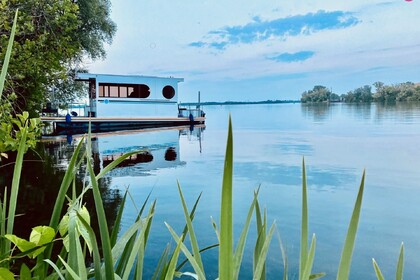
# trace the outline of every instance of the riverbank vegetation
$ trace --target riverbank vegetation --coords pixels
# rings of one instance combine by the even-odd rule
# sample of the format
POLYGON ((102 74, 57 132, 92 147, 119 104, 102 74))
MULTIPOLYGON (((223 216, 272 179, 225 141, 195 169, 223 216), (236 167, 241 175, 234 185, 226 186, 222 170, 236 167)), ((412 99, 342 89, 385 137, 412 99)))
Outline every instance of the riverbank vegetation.
POLYGON ((312 90, 306 91, 302 94, 301 101, 303 103, 337 102, 359 103, 378 102, 389 102, 406 101, 410 102, 415 101, 420 101, 420 84, 417 84, 410 82, 401 83, 393 85, 386 85, 381 82, 375 82, 373 85, 376 90, 372 91, 372 86, 368 85, 363 86, 350 91, 348 93, 340 95, 334 93, 330 90, 323 86, 315 86, 312 90))
POLYGON ((76 71, 83 71, 82 60, 88 58, 93 60, 105 57, 104 43, 110 42, 116 31, 116 25, 110 18, 110 0, 66 0, 60 1, 42 0, 9 0, 0 2, 0 54, 0 59, 4 59, 8 42, 8 36, 11 32, 13 20, 16 9, 19 9, 18 23, 13 47, 14 51, 10 58, 11 63, 9 68, 7 81, 3 94, 7 96, 14 93, 15 99, 13 104, 14 110, 18 113, 25 111, 38 112, 47 101, 53 102, 60 101, 60 105, 64 106, 80 96, 81 92, 80 83, 74 83, 74 75, 76 71))

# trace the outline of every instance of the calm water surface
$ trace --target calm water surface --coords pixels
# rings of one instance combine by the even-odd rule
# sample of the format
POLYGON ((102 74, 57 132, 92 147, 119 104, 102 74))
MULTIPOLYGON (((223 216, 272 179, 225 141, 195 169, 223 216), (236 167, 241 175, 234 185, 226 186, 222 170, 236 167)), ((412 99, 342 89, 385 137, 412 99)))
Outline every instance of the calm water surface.
MULTIPOLYGON (((149 155, 139 159, 142 163, 136 162, 114 170, 106 180, 106 186, 111 193, 120 193, 128 187, 137 206, 141 206, 147 195, 151 192, 151 198, 158 201, 149 242, 146 251, 145 279, 149 279, 165 246, 169 243, 174 248, 174 244, 164 224, 165 220, 180 234, 184 225, 182 209, 177 190, 178 179, 188 204, 192 206, 198 196, 202 193, 194 223, 201 248, 218 242, 211 224, 211 216, 218 222, 222 175, 227 133, 228 115, 232 116, 234 139, 234 213, 235 237, 239 236, 255 189, 261 186, 259 199, 261 206, 267 209, 269 224, 275 222, 287 251, 291 279, 297 279, 299 251, 301 208, 301 165, 303 156, 307 166, 309 210, 309 231, 318 237, 313 272, 327 272, 325 279, 335 279, 341 251, 363 170, 366 170, 365 194, 352 265, 351 279, 376 279, 372 266, 372 257, 378 262, 386 278, 393 277, 401 241, 405 246, 405 279, 420 279, 420 231, 420 104, 374 105, 349 105, 341 104, 310 106, 298 104, 281 104, 277 105, 215 106, 204 107, 207 117, 205 130, 183 131, 173 130, 100 137, 94 142, 99 160, 99 168, 118 153, 140 148, 149 149, 149 155)), ((268 279, 281 279, 283 265, 278 240, 274 238, 269 252, 267 272, 268 279)), ((255 242, 256 225, 252 223, 242 268, 240 279, 251 279, 253 246, 255 242)), ((212 280, 217 277, 217 249, 203 253, 207 277, 212 280)), ((134 221, 136 214, 135 206, 130 201, 126 207, 123 222, 124 230, 134 221)))
MULTIPOLYGON (((216 238, 209 217, 219 218, 220 191, 227 132, 228 114, 232 115, 234 134, 234 212, 235 236, 239 235, 255 189, 261 184, 260 204, 267 208, 268 220, 276 223, 287 251, 292 279, 297 277, 299 249, 301 198, 301 162, 304 155, 307 166, 309 193, 309 231, 317 234, 317 246, 316 257, 313 272, 327 272, 327 279, 335 279, 342 246, 363 170, 366 169, 366 188, 351 274, 351 279, 375 279, 371 258, 375 258, 386 276, 393 277, 400 245, 404 241, 406 252, 405 273, 406 279, 418 279, 420 274, 416 269, 420 264, 420 155, 419 145, 420 135, 420 105, 394 105, 390 106, 358 105, 303 106, 299 104, 279 105, 211 106, 205 108, 208 117, 205 130, 200 135, 188 133, 179 137, 179 162, 173 166, 150 168, 143 166, 143 174, 131 173, 112 177, 112 188, 124 188, 128 186, 136 202, 140 204, 150 191, 157 202, 157 213, 153 223, 153 233, 148 248, 150 267, 155 267, 158 257, 168 242, 174 245, 163 223, 165 220, 180 232, 184 224, 176 184, 178 179, 191 206, 201 192, 202 196, 194 224, 202 247, 216 243, 216 238)), ((273 240, 268 259, 268 279, 279 278, 282 273, 281 255, 277 240, 273 240)), ((251 230, 240 279, 251 279, 253 246, 255 239, 255 224, 251 230)), ((203 254, 209 278, 214 279, 217 275, 217 249, 203 254)), ((127 206, 124 225, 128 226, 135 216, 135 207, 127 206)))

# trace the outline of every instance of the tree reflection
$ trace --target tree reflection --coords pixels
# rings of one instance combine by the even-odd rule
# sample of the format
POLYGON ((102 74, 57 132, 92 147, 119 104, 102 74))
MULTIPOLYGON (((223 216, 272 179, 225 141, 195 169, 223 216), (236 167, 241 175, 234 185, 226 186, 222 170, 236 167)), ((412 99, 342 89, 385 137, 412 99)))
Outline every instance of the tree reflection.
POLYGON ((312 104, 302 104, 301 107, 302 115, 306 118, 310 118, 314 120, 316 122, 322 122, 331 117, 331 110, 332 106, 328 103, 314 103, 312 104))
MULTIPOLYGON (((35 151, 30 151, 25 155, 18 198, 17 212, 18 216, 15 220, 15 225, 14 234, 20 237, 27 238, 32 228, 39 225, 48 225, 50 220, 53 209, 59 189, 67 167, 75 148, 75 145, 70 145, 65 142, 40 142, 35 151)), ((119 190, 115 189, 110 189, 111 181, 110 177, 99 180, 99 185, 109 226, 113 226, 122 196, 119 190)), ((13 175, 14 161, 13 155, 6 161, 2 161, 0 167, 0 180, 1 196, 3 199, 6 186, 9 195, 13 175)), ((84 199, 91 216, 92 225, 95 230, 98 229, 93 196, 91 192, 87 192, 84 199)), ((83 182, 85 166, 81 166, 80 170, 77 174, 75 183, 77 191, 80 193, 83 182)), ((93 156, 94 160, 95 173, 99 171, 99 166, 98 159, 93 156)), ((65 205, 62 212, 67 210, 65 205)))

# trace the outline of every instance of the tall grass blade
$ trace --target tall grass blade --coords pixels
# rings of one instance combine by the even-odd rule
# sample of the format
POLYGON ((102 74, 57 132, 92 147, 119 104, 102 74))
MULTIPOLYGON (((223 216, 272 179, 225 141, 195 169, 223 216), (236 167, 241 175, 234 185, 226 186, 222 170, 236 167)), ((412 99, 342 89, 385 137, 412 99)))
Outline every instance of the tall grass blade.
POLYGON ((92 250, 94 265, 94 271, 95 279, 102 279, 101 268, 101 261, 98 244, 97 243, 96 236, 92 228, 91 227, 78 212, 77 214, 78 218, 82 223, 86 229, 89 235, 92 245, 92 250))
POLYGON ((220 245, 220 232, 217 226, 217 224, 213 217, 211 215, 210 219, 211 217, 211 221, 212 225, 217 237, 217 239, 220 245))
MULTIPOLYGON (((169 251, 169 245, 168 243, 159 259, 159 260, 155 270, 152 276, 151 280, 157 280, 159 276, 162 273, 163 269, 169 258, 168 259, 169 251)), ((176 270, 178 270, 177 268, 176 270)))
MULTIPOLYGON (((258 237, 255 245, 254 252, 254 274, 255 276, 255 272, 258 261, 259 260, 263 245, 264 245, 266 237, 266 230, 267 226, 266 219, 266 215, 264 212, 264 217, 261 216, 261 213, 258 201, 256 203, 256 213, 257 229, 258 237)), ((265 263, 264 266, 262 273, 258 276, 260 280, 265 280, 265 263)))
POLYGON ((88 279, 87 274, 87 272, 85 264, 85 256, 82 249, 81 243, 79 238, 76 238, 77 260, 77 262, 78 274, 81 279, 88 279))
POLYGON ((98 220, 101 242, 102 247, 105 270, 105 278, 111 280, 115 279, 114 278, 113 260, 112 258, 110 238, 108 228, 107 221, 99 188, 98 183, 96 180, 90 158, 90 153, 88 153, 87 160, 87 164, 88 170, 90 177, 92 186, 96 212, 98 220))
POLYGON ((178 185, 178 189, 181 200, 185 218, 189 236, 190 236, 190 241, 194 258, 196 261, 200 269, 204 274, 204 269, 201 257, 198 243, 194 230, 192 223, 183 194, 179 182, 176 184, 178 185))
MULTIPOLYGON (((123 235, 119 238, 117 242, 112 249, 113 263, 117 263, 118 260, 119 267, 121 264, 124 268, 125 265, 122 265, 125 263, 124 258, 125 255, 128 255, 127 250, 130 251, 133 246, 134 246, 134 242, 129 242, 134 238, 135 241, 136 235, 143 225, 144 221, 143 220, 139 220, 130 226, 130 228, 126 231, 125 231, 123 235)), ((120 271, 122 275, 122 270, 120 270, 116 269, 117 274, 121 274, 119 273, 120 271)))
POLYGON ((57 265, 50 260, 48 259, 43 260, 46 262, 54 269, 61 280, 66 280, 62 273, 61 274, 61 270, 57 267, 57 265))
POLYGON ((315 274, 311 274, 309 278, 310 280, 314 280, 322 278, 322 277, 326 276, 326 273, 317 273, 315 274))
POLYGON ((77 225, 76 218, 77 216, 74 209, 71 209, 69 215, 68 235, 69 237, 69 250, 68 257, 67 261, 69 266, 75 271, 78 271, 78 264, 77 245, 77 240, 79 240, 79 237, 77 233, 77 225))
POLYGON ((58 257, 61 261, 65 267, 67 272, 68 272, 71 277, 76 280, 82 280, 77 274, 70 266, 68 263, 66 263, 64 259, 62 259, 59 255, 58 257))
POLYGON ((178 260, 179 255, 181 246, 182 244, 182 238, 179 238, 174 252, 173 257, 171 260, 165 275, 165 280, 170 280, 174 279, 175 274, 175 270, 176 264, 178 260))
MULTIPOLYGON (((205 247, 201 249, 200 248, 200 253, 202 253, 208 250, 215 248, 219 246, 219 244, 212 244, 214 245, 210 245, 205 247)), ((188 261, 188 259, 186 259, 180 263, 177 267, 176 270, 179 271, 188 261)))
POLYGON ((120 228, 122 216, 126 200, 127 196, 127 189, 126 191, 121 202, 119 206, 119 209, 115 220, 114 225, 112 229, 110 242, 112 247, 115 245, 118 237, 118 235, 120 228))
POLYGON ((232 188, 233 166, 233 147, 232 126, 231 119, 229 116, 229 123, 228 134, 223 177, 222 190, 220 218, 220 238, 219 261, 219 280, 231 280, 233 276, 233 228, 232 213, 233 215, 232 206, 232 188))
POLYGON ((364 170, 362 177, 357 197, 352 215, 344 245, 339 266, 337 276, 337 280, 347 280, 349 277, 351 262, 355 241, 358 225, 360 214, 363 196, 364 185, 365 177, 365 172, 364 170))
POLYGON ((6 52, 0 76, 0 100, 2 97, 3 91, 9 64, 13 46, 15 34, 16 30, 18 13, 18 8, 15 13, 15 15, 11 32, 6 52))
POLYGON ((259 189, 256 192, 254 192, 254 197, 248 212, 242 232, 234 253, 233 260, 234 261, 233 268, 233 278, 231 279, 238 279, 239 275, 240 268, 242 261, 245 245, 246 240, 252 216, 257 200, 259 189))
MULTIPOLYGON (((1 211, 1 215, 0 216, 1 218, 0 223, 1 221, 0 228, 0 234, 1 236, 5 236, 6 232, 7 214, 7 200, 8 196, 7 192, 7 188, 5 186, 4 193, 3 201, 2 205, 0 202, 1 211)), ((3 238, 0 238, 0 259, 3 259, 3 255, 4 256, 8 255, 8 248, 6 248, 6 245, 7 239, 3 238)))
MULTIPOLYGON (((178 237, 174 230, 170 227, 170 225, 165 222, 166 227, 167 227, 175 241, 179 244, 180 248, 189 261, 193 268, 196 273, 199 280, 204 280, 205 278, 204 272, 199 265, 194 257, 189 251, 182 241, 184 236, 178 237)), ((173 260, 174 259, 171 259, 171 264, 173 260)), ((175 257, 178 258, 178 256, 175 257)))
POLYGON ((301 233, 300 251, 299 270, 299 280, 303 280, 303 274, 306 264, 308 253, 308 216, 307 195, 307 191, 306 172, 305 161, 303 157, 302 164, 302 210, 301 233))
POLYGON ((404 245, 405 244, 401 243, 399 256, 397 264, 396 276, 396 280, 401 280, 403 279, 403 275, 404 259, 404 245))
MULTIPOLYGON (((12 183, 10 196, 8 214, 7 223, 6 234, 13 234, 14 222, 18 196, 21 173, 23 162, 23 158, 25 153, 26 147, 27 127, 25 126, 21 132, 21 139, 20 141, 14 168, 12 183)), ((6 241, 6 248, 5 246, 6 251, 10 250, 11 245, 10 241, 6 241)))
POLYGON ((372 261, 376 275, 377 279, 380 280, 384 280, 384 277, 376 261, 374 260, 376 259, 372 259, 372 261))
POLYGON ((265 268, 266 258, 268 252, 269 246, 271 242, 272 236, 274 232, 275 227, 273 223, 270 229, 268 235, 264 238, 264 242, 260 252, 256 267, 254 273, 254 278, 252 279, 261 279, 265 278, 264 272, 265 268))
POLYGON ((311 279, 310 278, 311 273, 314 259, 315 253, 316 243, 316 239, 315 234, 313 234, 311 243, 308 256, 306 262, 306 264, 304 270, 302 274, 302 279, 307 280, 311 279))
POLYGON ((283 261, 283 280, 288 280, 288 260, 285 248, 284 247, 283 243, 281 239, 279 231, 277 229, 277 237, 279 244, 282 257, 283 261))
MULTIPOLYGON (((130 275, 131 272, 135 262, 135 260, 138 254, 139 250, 144 250, 145 235, 146 227, 150 220, 151 216, 149 214, 149 216, 145 218, 144 222, 136 241, 131 249, 127 263, 125 267, 124 272, 122 278, 123 280, 129 279, 130 275)), ((143 256, 140 257, 143 258, 143 256)))

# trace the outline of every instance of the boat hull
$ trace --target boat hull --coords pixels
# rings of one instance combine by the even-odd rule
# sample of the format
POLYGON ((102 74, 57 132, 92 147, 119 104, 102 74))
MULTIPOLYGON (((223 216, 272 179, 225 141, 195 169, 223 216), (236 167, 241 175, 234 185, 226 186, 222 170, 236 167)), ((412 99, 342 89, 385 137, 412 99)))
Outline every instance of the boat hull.
POLYGON ((53 127, 53 134, 57 135, 74 134, 84 133, 87 132, 90 124, 92 132, 102 132, 123 130, 127 130, 147 128, 156 128, 191 125, 204 124, 206 118, 200 117, 191 120, 188 118, 100 118, 78 117, 73 117, 70 121, 66 121, 66 117, 41 117, 41 120, 45 123, 50 123, 53 127))

